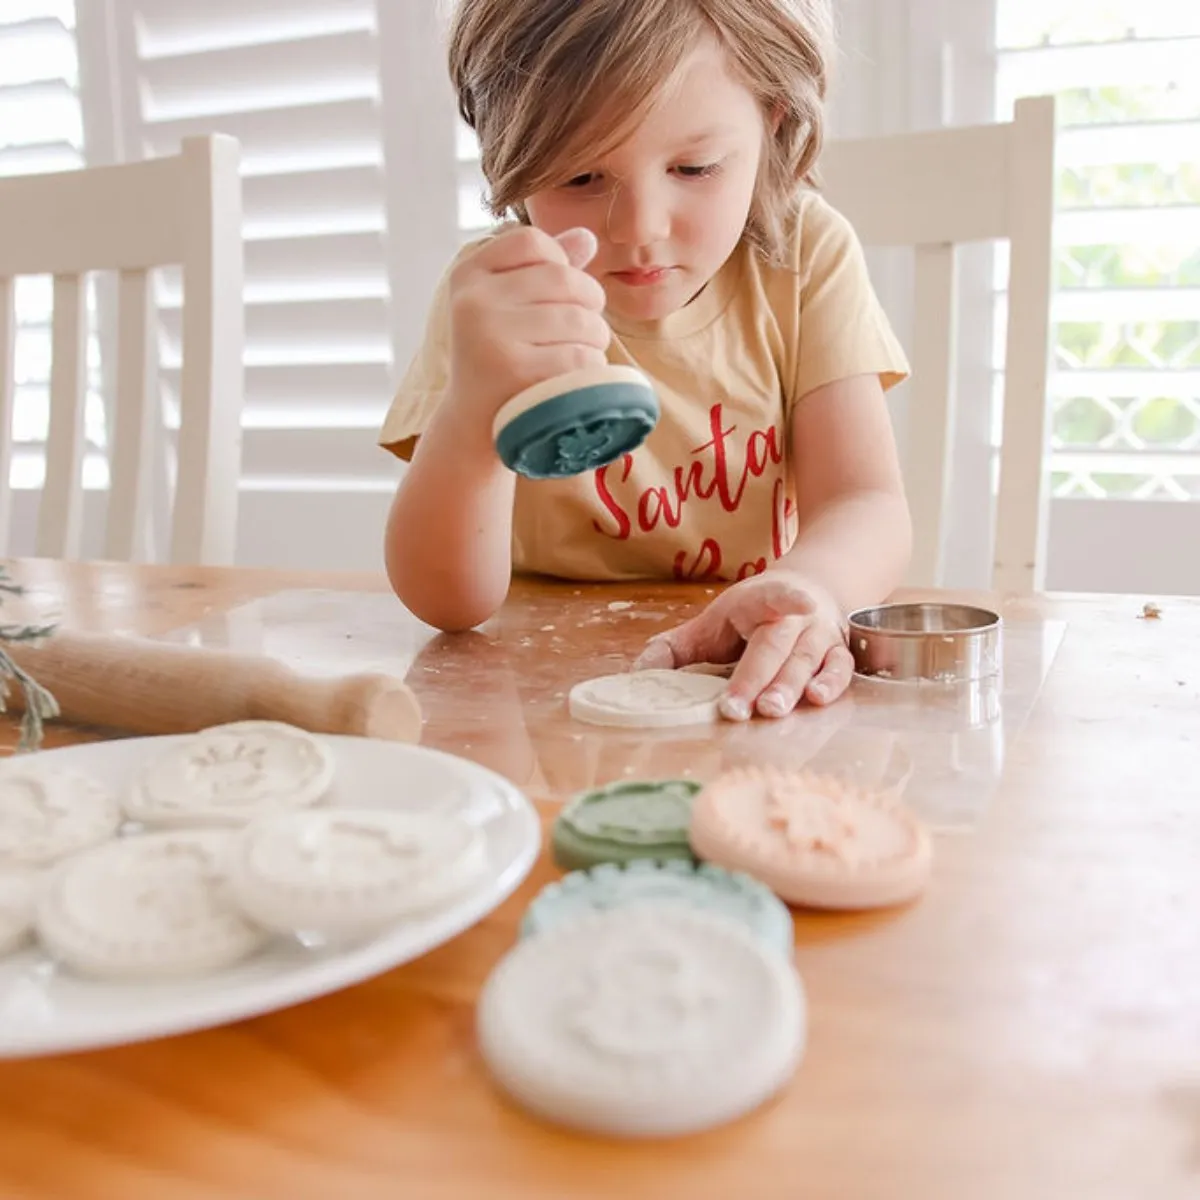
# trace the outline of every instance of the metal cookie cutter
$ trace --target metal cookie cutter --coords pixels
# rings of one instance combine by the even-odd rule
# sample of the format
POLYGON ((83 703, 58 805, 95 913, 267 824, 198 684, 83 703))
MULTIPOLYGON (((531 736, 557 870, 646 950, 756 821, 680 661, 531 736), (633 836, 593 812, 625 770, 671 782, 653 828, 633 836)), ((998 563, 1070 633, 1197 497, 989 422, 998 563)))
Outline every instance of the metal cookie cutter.
POLYGON ((918 602, 890 604, 862 609, 850 614, 848 639, 857 674, 866 677, 906 681, 919 680, 952 683, 989 678, 1001 672, 1002 621, 998 613, 979 607, 954 603, 918 602))

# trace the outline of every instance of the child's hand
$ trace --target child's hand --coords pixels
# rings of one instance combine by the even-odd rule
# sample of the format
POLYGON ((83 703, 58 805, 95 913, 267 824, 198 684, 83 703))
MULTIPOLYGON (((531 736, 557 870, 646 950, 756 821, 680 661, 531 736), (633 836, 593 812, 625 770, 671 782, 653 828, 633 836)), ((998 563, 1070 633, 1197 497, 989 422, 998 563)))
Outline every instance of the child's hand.
POLYGON ((537 228, 524 227, 503 233, 460 261, 449 278, 450 348, 450 394, 455 405, 488 426, 502 404, 528 387, 574 369, 603 365, 612 333, 602 314, 607 300, 602 285, 582 269, 596 253, 596 238, 586 229, 571 229, 554 238, 537 228))
POLYGON ((817 705, 829 704, 846 690, 853 672, 853 660, 846 643, 845 623, 836 601, 825 589, 784 568, 731 585, 696 617, 651 640, 634 668, 676 668, 699 662, 727 663, 739 660, 722 703, 722 715, 731 720, 746 720, 756 710, 765 717, 785 717, 804 698, 817 705))

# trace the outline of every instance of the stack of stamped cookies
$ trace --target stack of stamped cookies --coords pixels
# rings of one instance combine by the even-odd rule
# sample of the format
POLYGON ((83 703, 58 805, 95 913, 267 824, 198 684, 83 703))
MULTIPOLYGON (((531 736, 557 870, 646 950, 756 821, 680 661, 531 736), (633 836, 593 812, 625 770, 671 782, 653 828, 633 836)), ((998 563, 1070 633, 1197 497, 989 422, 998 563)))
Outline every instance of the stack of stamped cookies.
MULTIPOLYGON (((623 781, 573 797, 557 816, 552 835, 552 856, 567 875, 538 894, 524 916, 519 944, 501 961, 485 985, 477 1014, 481 1051, 495 1079, 519 1104, 548 1120, 596 1133, 636 1138, 692 1133, 737 1118, 760 1106, 788 1083, 804 1054, 807 1022, 804 992, 794 957, 793 907, 848 910, 898 905, 918 897, 930 876, 931 844, 928 832, 894 797, 807 772, 749 766, 728 771, 704 786, 688 780, 623 781)), ((689 720, 714 718, 722 681, 702 674, 685 683, 680 672, 645 673, 580 684, 570 699, 574 717, 606 724, 646 723, 643 708, 661 691, 664 712, 686 713, 689 720)))

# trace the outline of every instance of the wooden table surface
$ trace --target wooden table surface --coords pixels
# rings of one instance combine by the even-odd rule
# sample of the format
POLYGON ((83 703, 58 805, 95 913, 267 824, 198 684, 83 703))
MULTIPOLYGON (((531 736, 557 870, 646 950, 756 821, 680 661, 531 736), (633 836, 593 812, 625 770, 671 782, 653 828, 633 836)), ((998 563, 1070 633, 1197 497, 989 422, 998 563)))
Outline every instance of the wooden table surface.
MULTIPOLYGON (((783 1097, 750 1118, 701 1137, 647 1145, 595 1141, 548 1129, 509 1107, 491 1088, 473 1046, 473 1003, 485 975, 514 941, 516 921, 535 890, 556 874, 544 856, 517 895, 468 933, 412 964, 339 994, 226 1028, 129 1047, 37 1060, 0 1062, 0 1198, 152 1200, 439 1200, 557 1200, 579 1196, 914 1200, 1165 1200, 1200 1196, 1200 604, 1166 601, 1160 620, 1140 620, 1142 598, 1046 598, 1002 606, 1008 624, 1065 621, 1065 634, 1030 717, 1009 734, 1002 778, 968 830, 937 837, 934 882, 921 902, 901 912, 857 916, 797 915, 797 960, 810 1002, 810 1049, 783 1097)), ((810 761, 859 702, 792 716, 784 726, 724 727, 707 737, 581 731, 563 716, 562 695, 571 682, 630 662, 646 636, 706 601, 705 589, 526 585, 480 634, 439 638, 380 597, 366 599, 427 713, 426 741, 499 769, 530 791, 548 821, 564 795, 605 778, 688 770, 700 777, 747 758, 810 761)), ((199 621, 219 630, 223 612, 292 589, 381 592, 378 577, 18 563, 33 606, 79 628, 161 634, 199 621)), ((362 628, 341 628, 328 595, 312 611, 329 625, 321 644, 360 654, 362 628)), ((80 739, 80 732, 53 728, 49 745, 80 739)), ((876 765, 882 779, 895 764, 886 754, 876 765)))

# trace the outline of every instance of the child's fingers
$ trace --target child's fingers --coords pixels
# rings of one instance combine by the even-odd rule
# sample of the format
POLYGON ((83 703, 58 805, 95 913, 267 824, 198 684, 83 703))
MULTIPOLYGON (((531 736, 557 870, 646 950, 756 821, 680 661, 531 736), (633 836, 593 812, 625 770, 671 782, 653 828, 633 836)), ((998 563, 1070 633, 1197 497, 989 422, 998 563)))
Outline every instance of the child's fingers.
POLYGON ((849 649, 843 643, 832 647, 826 655, 821 669, 813 676, 804 693, 810 702, 817 705, 823 705, 831 703, 843 694, 849 685, 853 674, 853 658, 849 649))
POLYGON ((598 249, 598 241, 594 233, 584 227, 576 227, 559 234, 555 239, 563 249, 571 266, 581 269, 587 265, 596 254, 598 249))
POLYGON ((805 617, 786 617, 762 625, 753 631, 747 641, 746 648, 731 678, 729 686, 721 701, 721 714, 730 720, 741 721, 749 718, 761 693, 775 678, 788 659, 805 627, 805 617))
POLYGON ((676 668, 675 654, 669 634, 663 634, 650 639, 640 655, 633 664, 633 670, 645 670, 652 669, 668 670, 676 668))
POLYGON ((786 716, 794 710, 810 683, 823 667, 826 645, 822 643, 818 630, 811 626, 796 639, 790 653, 780 667, 776 675, 761 692, 756 701, 757 712, 766 717, 777 718, 786 716))
POLYGON ((729 602, 722 615, 742 639, 749 641, 756 629, 784 619, 808 616, 815 612, 816 604, 807 588, 784 571, 757 577, 753 587, 731 588, 717 603, 728 598, 729 602))
POLYGON ((535 227, 525 226, 506 231, 486 242, 478 249, 461 259, 452 272, 452 278, 462 278, 481 269, 496 273, 515 271, 546 263, 555 263, 581 270, 594 257, 598 244, 594 234, 583 228, 570 229, 555 237, 535 227))
MULTIPOLYGON (((731 587, 698 616, 650 640, 634 665, 634 669, 672 669, 700 662, 730 662, 736 658, 743 645, 751 642, 759 629, 807 617, 815 611, 815 602, 802 584, 781 572, 731 587)), ((758 695, 756 691, 746 697, 749 707, 758 695)), ((778 660, 764 684, 769 682, 779 665, 778 660)))
POLYGON ((675 669, 697 663, 721 663, 733 661, 741 647, 741 639, 725 622, 714 616, 711 608, 670 630, 651 638, 634 664, 634 669, 675 669))
POLYGON ((505 301, 511 305, 576 305, 598 313, 602 312, 607 302, 603 286, 591 276, 566 264, 555 262, 540 262, 505 274, 505 301))

